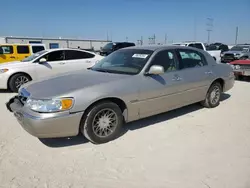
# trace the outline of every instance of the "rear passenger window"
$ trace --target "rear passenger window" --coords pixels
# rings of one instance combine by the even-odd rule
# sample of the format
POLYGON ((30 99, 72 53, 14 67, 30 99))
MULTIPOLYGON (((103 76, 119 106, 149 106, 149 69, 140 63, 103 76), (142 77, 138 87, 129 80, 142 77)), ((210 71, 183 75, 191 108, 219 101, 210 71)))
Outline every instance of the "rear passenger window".
POLYGON ((96 56, 90 53, 79 51, 70 50, 66 50, 65 53, 65 59, 68 60, 82 59, 86 59, 95 57, 96 56))
POLYGON ((200 67, 207 65, 207 63, 205 59, 202 54, 199 53, 192 50, 178 50, 179 54, 180 62, 180 68, 183 69, 189 68, 200 67))
POLYGON ((20 54, 29 54, 29 46, 17 46, 17 53, 20 54))
POLYGON ((36 53, 40 51, 45 50, 44 46, 32 46, 32 49, 33 53, 36 53))
POLYGON ((0 50, 1 50, 3 54, 13 54, 13 46, 0 46, 1 49, 0 50))

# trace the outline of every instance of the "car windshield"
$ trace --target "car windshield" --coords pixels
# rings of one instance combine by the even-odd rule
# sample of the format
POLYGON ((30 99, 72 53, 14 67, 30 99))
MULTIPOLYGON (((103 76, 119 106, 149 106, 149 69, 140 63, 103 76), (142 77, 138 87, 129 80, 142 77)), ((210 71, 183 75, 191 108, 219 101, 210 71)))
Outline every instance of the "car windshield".
POLYGON ((25 62, 32 61, 38 57, 46 53, 48 51, 45 50, 35 53, 28 57, 22 60, 21 62, 25 62))
POLYGON ((240 46, 238 45, 233 47, 232 46, 231 51, 248 51, 249 47, 250 46, 242 46, 244 45, 240 46))
POLYGON ((98 63, 91 68, 91 70, 103 72, 113 73, 122 74, 127 74, 134 75, 139 73, 143 68, 150 57, 152 55, 153 51, 149 50, 135 49, 125 49, 114 52, 103 59, 98 63))
POLYGON ((107 44, 102 48, 105 49, 112 49, 113 47, 113 43, 109 43, 107 44))

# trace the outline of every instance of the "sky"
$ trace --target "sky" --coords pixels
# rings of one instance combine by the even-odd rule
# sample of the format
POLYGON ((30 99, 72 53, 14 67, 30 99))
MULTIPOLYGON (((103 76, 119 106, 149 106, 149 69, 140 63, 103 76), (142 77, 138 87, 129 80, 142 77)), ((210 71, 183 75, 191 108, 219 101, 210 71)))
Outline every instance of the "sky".
POLYGON ((196 41, 208 42, 207 23, 211 23, 206 18, 213 18, 210 37, 210 42, 222 42, 234 45, 236 33, 236 27, 238 27, 238 43, 250 43, 250 0, 147 0, 44 0, 40 1, 36 0, 9 0, 7 1, 2 1, 0 7, 1 16, 2 16, 0 27, 0 36, 62 37, 67 38, 102 39, 112 39, 112 41, 131 41, 135 42, 142 37, 145 45, 149 42, 148 38, 155 35, 157 43, 164 43, 167 35, 167 42, 196 41))

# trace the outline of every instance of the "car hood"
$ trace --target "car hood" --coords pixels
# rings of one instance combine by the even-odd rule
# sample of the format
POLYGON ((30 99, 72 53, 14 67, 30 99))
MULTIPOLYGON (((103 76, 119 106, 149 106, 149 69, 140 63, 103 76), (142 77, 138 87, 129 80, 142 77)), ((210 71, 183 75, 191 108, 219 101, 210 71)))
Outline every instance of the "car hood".
POLYGON ((132 76, 130 75, 115 74, 99 72, 90 70, 83 70, 81 71, 73 72, 66 74, 61 75, 47 79, 45 79, 38 81, 28 83, 23 86, 28 92, 29 93, 31 98, 42 99, 48 99, 64 95, 74 91, 97 85, 115 81, 122 79, 130 78, 132 76))
POLYGON ((24 67, 22 66, 30 64, 30 62, 26 62, 16 61, 12 61, 14 62, 9 62, 1 64, 0 65, 0 69, 5 68, 9 69, 10 68, 15 68, 24 67))
POLYGON ((242 54, 242 52, 240 51, 228 51, 223 54, 242 54))

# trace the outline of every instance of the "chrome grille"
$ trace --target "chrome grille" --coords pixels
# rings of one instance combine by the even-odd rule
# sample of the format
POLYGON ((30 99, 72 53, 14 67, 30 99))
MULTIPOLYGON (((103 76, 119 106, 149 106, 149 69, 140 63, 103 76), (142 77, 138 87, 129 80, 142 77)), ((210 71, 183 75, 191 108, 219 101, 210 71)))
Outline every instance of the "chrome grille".
POLYGON ((224 54, 224 57, 229 58, 234 58, 234 54, 224 54))
POLYGON ((250 69, 250 65, 238 65, 242 68, 240 69, 250 69))

